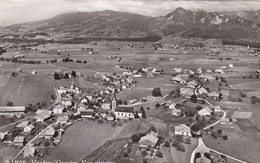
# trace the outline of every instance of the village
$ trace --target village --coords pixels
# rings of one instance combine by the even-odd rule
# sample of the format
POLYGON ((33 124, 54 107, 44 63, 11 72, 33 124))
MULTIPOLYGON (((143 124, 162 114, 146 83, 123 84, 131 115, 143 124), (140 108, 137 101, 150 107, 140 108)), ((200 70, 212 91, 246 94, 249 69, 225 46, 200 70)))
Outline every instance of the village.
MULTIPOLYGON (((243 92, 231 79, 259 81, 259 72, 252 70, 257 67, 259 61, 255 59, 258 55, 252 47, 237 47, 197 41, 201 43, 169 44, 157 44, 137 43, 132 45, 123 43, 107 43, 100 42, 87 45, 45 45, 31 46, 20 54, 15 54, 16 47, 9 48, 5 47, 9 52, 1 57, 1 76, 9 76, 7 80, 13 80, 30 76, 42 78, 48 78, 48 83, 51 83, 48 104, 40 102, 36 105, 17 105, 16 101, 9 101, 0 107, 1 118, 12 123, 0 126, 0 134, 1 146, 6 149, 10 148, 15 151, 8 160, 43 160, 51 158, 50 153, 64 146, 71 128, 80 124, 85 126, 86 130, 91 127, 98 128, 109 128, 114 139, 108 140, 120 140, 121 144, 115 147, 115 158, 110 158, 120 162, 199 162, 250 162, 239 156, 239 151, 231 153, 214 148, 214 141, 220 141, 222 145, 233 140, 229 131, 238 128, 244 131, 244 125, 249 125, 253 131, 258 131, 257 127, 245 119, 251 118, 254 110, 249 108, 258 106, 259 100, 253 91, 243 92), (28 63, 21 60, 37 60, 42 61, 33 65, 33 69, 27 67, 28 63), (187 63, 185 61, 195 50, 196 56, 187 63), (248 66, 242 61, 249 58, 254 62, 248 66), (247 103, 243 109, 234 104, 243 102, 247 103), (122 132, 129 128, 138 128, 133 131, 129 130, 121 137, 122 132), (237 54, 233 54, 225 57, 224 54, 236 50, 237 54), (31 53, 38 53, 40 58, 33 58, 31 53), (16 68, 10 69, 10 64, 18 64, 16 68), (141 52, 150 53, 150 58, 141 53, 141 52), (10 54, 14 54, 13 58, 8 58, 10 54), (88 56, 83 58, 80 53, 88 56), (199 56, 203 61, 197 61, 199 56), (125 46, 117 48, 121 44, 125 46), (253 105, 251 99, 255 100, 253 105), (66 50, 56 50, 62 48, 66 50), (247 94, 252 94, 248 98, 247 94)), ((77 158, 77 163, 83 160, 92 161, 105 161, 106 151, 98 158, 92 155, 99 153, 104 144, 100 144, 97 148, 77 158)), ((18 83, 18 90, 23 88, 18 83)), ((84 141, 84 137, 82 136, 79 141, 84 141)), ((111 145, 103 148, 109 148, 111 145)), ((61 155, 59 159, 63 159, 61 155)))

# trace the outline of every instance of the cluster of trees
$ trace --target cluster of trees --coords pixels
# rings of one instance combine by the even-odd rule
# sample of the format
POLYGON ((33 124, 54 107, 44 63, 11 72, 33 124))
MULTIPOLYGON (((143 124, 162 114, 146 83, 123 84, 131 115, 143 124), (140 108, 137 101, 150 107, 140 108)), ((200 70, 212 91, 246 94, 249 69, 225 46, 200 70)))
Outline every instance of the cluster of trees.
POLYGON ((215 138, 216 140, 219 136, 220 137, 224 140, 227 140, 228 139, 228 135, 223 135, 223 131, 220 129, 216 130, 218 131, 213 131, 211 134, 211 136, 215 138))
POLYGON ((44 103, 37 102, 39 103, 33 104, 29 104, 29 105, 25 107, 25 112, 28 112, 26 113, 31 112, 35 112, 39 109, 43 108, 47 106, 46 103, 42 102, 44 103))
POLYGON ((0 47, 0 55, 3 55, 1 54, 8 52, 2 47, 0 47))
MULTIPOLYGON (((144 109, 145 108, 141 107, 140 110, 142 114, 142 118, 146 118, 146 114, 144 109)), ((139 118, 138 112, 135 112, 134 116, 135 118, 139 118)))
POLYGON ((13 106, 13 102, 9 101, 8 101, 6 105, 9 106, 13 106))
POLYGON ((154 88, 152 92, 152 96, 156 97, 161 96, 162 96, 161 90, 159 86, 158 88, 154 88))
MULTIPOLYGON (((69 73, 59 74, 55 72, 54 74, 54 78, 55 80, 59 80, 63 78, 66 79, 70 78, 69 77, 69 73)), ((77 76, 75 71, 72 71, 71 74, 71 76, 75 78, 77 76)))
POLYGON ((257 96, 252 96, 251 99, 250 99, 252 104, 260 103, 260 98, 256 97, 257 96))
POLYGON ((63 59, 62 58, 62 62, 74 62, 73 59, 72 59, 68 57, 67 57, 63 59))
POLYGON ((41 61, 36 61, 30 60, 26 61, 28 60, 19 60, 16 58, 8 58, 0 57, 0 61, 4 61, 16 63, 32 64, 41 64, 41 61))

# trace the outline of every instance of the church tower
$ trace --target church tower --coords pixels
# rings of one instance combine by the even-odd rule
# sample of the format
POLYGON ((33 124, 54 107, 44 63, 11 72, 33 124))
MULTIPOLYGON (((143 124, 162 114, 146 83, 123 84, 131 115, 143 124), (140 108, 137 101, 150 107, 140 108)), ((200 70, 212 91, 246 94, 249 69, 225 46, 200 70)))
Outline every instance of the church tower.
POLYGON ((114 92, 113 96, 112 101, 111 107, 112 105, 112 111, 114 112, 117 105, 116 98, 116 94, 114 92))

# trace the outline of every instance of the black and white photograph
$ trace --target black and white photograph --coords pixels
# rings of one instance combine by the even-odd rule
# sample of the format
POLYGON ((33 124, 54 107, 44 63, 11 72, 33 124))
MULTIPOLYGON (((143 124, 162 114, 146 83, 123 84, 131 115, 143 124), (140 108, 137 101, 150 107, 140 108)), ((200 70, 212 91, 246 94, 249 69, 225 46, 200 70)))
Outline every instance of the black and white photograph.
POLYGON ((0 0, 0 163, 260 163, 260 0, 58 0, 0 0))

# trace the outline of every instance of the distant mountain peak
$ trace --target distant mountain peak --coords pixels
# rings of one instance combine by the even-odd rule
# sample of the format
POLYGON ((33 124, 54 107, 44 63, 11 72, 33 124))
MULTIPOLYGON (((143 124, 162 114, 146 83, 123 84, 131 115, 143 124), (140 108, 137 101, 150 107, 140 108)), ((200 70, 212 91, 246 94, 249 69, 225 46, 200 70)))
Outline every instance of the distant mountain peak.
POLYGON ((22 37, 31 37, 30 33, 40 32, 45 33, 49 36, 57 37, 58 38, 67 37, 78 38, 76 37, 85 38, 91 37, 100 38, 142 38, 155 35, 164 36, 173 35, 177 36, 182 35, 187 36, 207 38, 249 38, 260 39, 260 25, 253 21, 260 17, 256 16, 256 13, 249 10, 247 16, 252 15, 248 21, 247 17, 242 17, 232 14, 227 14, 224 12, 207 12, 202 10, 194 11, 188 10, 180 7, 164 16, 154 17, 145 16, 131 13, 108 10, 92 12, 76 12, 59 15, 47 20, 40 21, 9 26, 0 31, 2 34, 19 35, 22 37))

